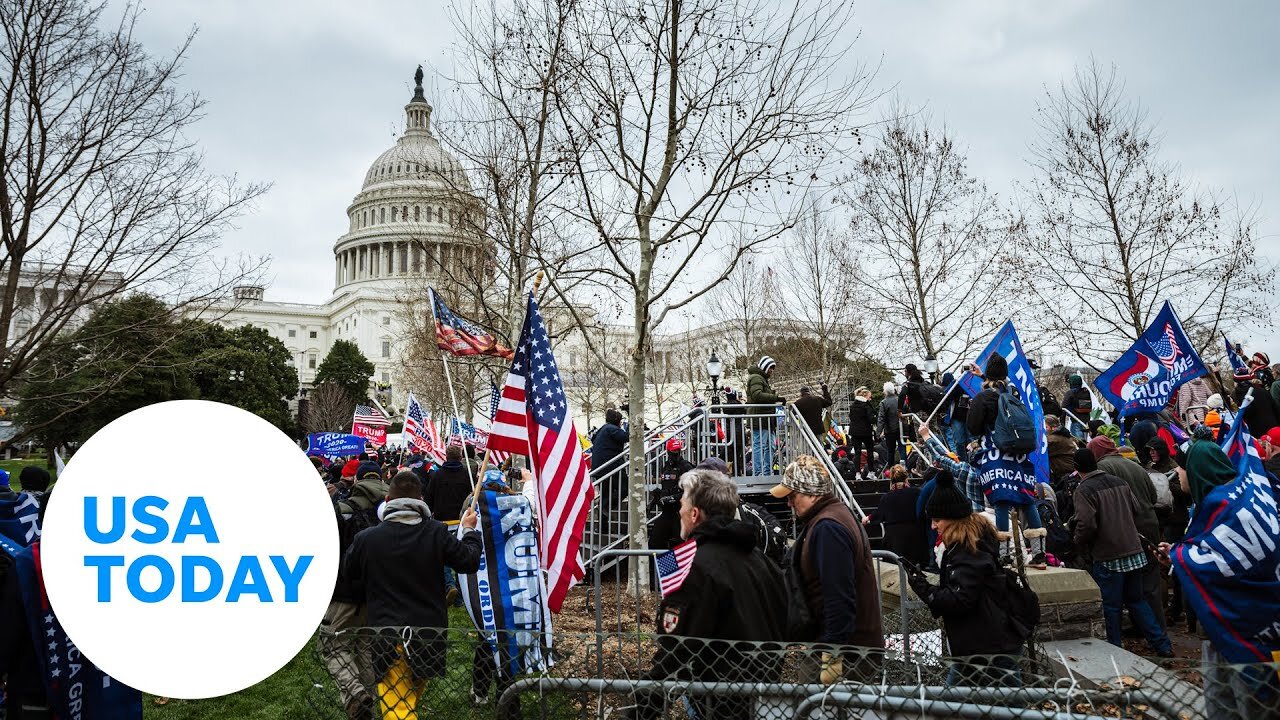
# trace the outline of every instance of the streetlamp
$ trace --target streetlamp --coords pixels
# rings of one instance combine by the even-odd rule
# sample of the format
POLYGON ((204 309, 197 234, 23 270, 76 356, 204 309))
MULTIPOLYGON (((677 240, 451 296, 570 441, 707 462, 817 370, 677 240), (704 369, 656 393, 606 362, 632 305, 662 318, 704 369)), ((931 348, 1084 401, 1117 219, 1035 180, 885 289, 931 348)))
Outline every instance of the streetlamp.
POLYGON ((723 371, 723 364, 713 350, 710 357, 706 362, 705 369, 711 380, 712 389, 712 396, 711 400, 713 405, 720 403, 718 397, 719 389, 718 383, 723 371))
POLYGON ((936 358, 931 353, 923 360, 923 369, 928 374, 930 382, 936 382, 937 380, 936 375, 939 368, 939 364, 936 358))

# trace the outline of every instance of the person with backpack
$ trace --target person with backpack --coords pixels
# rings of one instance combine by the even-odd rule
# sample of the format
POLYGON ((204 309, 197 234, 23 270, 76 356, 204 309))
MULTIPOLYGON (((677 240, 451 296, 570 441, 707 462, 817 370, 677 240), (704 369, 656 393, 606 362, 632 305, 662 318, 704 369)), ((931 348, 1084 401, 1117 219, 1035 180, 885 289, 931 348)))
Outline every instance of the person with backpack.
POLYGON ((940 565, 939 583, 934 587, 923 573, 913 572, 908 577, 909 585, 935 616, 942 620, 948 645, 948 654, 959 660, 950 667, 945 683, 948 687, 960 685, 979 687, 1018 687, 1022 685, 1018 660, 1038 618, 1038 610, 1016 619, 1011 611, 1014 596, 1009 591, 1007 576, 999 561, 999 542, 990 521, 974 512, 970 500, 956 486, 954 477, 948 470, 940 470, 935 477, 936 486, 927 506, 928 515, 945 548, 940 565))
POLYGON ((1008 363, 1000 354, 992 354, 984 372, 973 366, 970 371, 984 379, 983 389, 973 400, 967 422, 967 430, 980 441, 978 451, 972 456, 971 463, 977 467, 988 502, 995 508, 997 537, 1007 546, 1011 538, 1010 513, 1018 509, 1029 527, 1023 534, 1032 550, 1030 566, 1045 570, 1044 539, 1047 535, 1035 503, 1036 479, 1035 468, 1028 455, 1036 448, 1037 434, 1025 402, 1008 383, 1008 363))
POLYGON ((849 408, 849 424, 848 441, 856 476, 860 479, 872 479, 875 455, 873 439, 876 422, 875 413, 871 401, 872 395, 869 387, 861 386, 855 390, 849 408), (865 451, 865 464, 862 458, 865 451))
POLYGON ((1081 422, 1086 423, 1090 421, 1093 408, 1092 395, 1084 385, 1084 378, 1078 373, 1072 373, 1067 380, 1069 388, 1061 402, 1064 418, 1068 412, 1081 422))
POLYGON ((1130 487, 1125 480, 1101 470, 1093 453, 1086 448, 1075 453, 1076 467, 1082 478, 1074 496, 1075 518, 1074 540, 1081 553, 1089 562, 1089 569, 1101 592, 1107 639, 1113 645, 1122 646, 1121 622, 1124 609, 1128 608, 1132 618, 1145 637, 1151 650, 1160 657, 1173 657, 1170 640, 1144 594, 1143 571, 1150 563, 1137 527, 1138 504, 1130 487))
POLYGON ((381 481, 375 463, 366 463, 351 470, 352 484, 346 494, 346 499, 335 505, 339 544, 339 569, 331 601, 320 626, 320 648, 327 670, 333 678, 350 720, 368 720, 372 718, 372 699, 367 690, 373 684, 373 676, 367 663, 356 656, 354 639, 338 635, 342 630, 365 626, 364 599, 352 585, 344 571, 347 553, 356 534, 379 523, 376 510, 387 494, 389 488, 381 481), (356 479, 362 466, 365 472, 363 479, 356 479))

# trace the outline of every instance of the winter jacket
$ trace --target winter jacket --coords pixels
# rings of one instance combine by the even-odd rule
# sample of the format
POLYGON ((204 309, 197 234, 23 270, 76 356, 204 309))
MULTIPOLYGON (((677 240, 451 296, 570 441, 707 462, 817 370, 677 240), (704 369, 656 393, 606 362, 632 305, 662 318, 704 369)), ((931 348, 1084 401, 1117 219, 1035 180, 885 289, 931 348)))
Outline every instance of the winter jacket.
POLYGON ((1068 389, 1061 402, 1062 409, 1072 414, 1081 422, 1087 423, 1093 410, 1092 397, 1085 387, 1068 389))
POLYGON ((344 573, 347 552, 356 536, 360 531, 378 524, 376 510, 387 494, 387 485, 378 480, 368 479, 359 481, 350 488, 345 499, 335 505, 339 542, 339 570, 332 597, 332 601, 358 604, 362 601, 344 573))
MULTIPOLYGON (((750 405, 771 405, 783 401, 783 397, 775 393, 763 371, 756 367, 749 369, 746 387, 746 403, 750 405)), ((764 407, 752 409, 754 414, 768 415, 773 414, 774 410, 764 407)))
POLYGON ((826 432, 825 424, 823 420, 823 410, 833 404, 829 390, 823 385, 822 396, 810 394, 802 394, 793 403, 797 410, 816 438, 820 440, 826 432))
POLYGON ((1124 480, 1101 470, 1088 474, 1082 479, 1073 496, 1075 519, 1074 542, 1081 553, 1095 562, 1103 562, 1133 555, 1142 551, 1142 544, 1137 527, 1138 504, 1130 487, 1124 480))
MULTIPOLYGON (((4 619, 0 624, 0 677, 7 677, 5 702, 10 709, 18 706, 43 707, 48 706, 40 666, 36 656, 14 560, 6 551, 0 549, 0 618, 4 619)), ((21 717, 21 712, 14 712, 11 717, 21 717)), ((1 712, 7 705, 0 705, 1 712)))
POLYGON ((875 434, 876 426, 876 410, 872 408, 871 403, 868 399, 852 396, 849 408, 848 437, 853 438, 860 438, 869 439, 875 434))
POLYGON ((453 522, 459 519, 464 501, 473 491, 475 479, 474 467, 469 475, 468 469, 462 462, 448 461, 432 472, 423 495, 423 499, 430 509, 434 518, 442 522, 453 522))
POLYGON ((820 619, 819 642, 884 648, 884 641, 879 600, 879 580, 871 558, 869 541, 862 526, 855 521, 849 508, 832 495, 819 500, 800 521, 803 525, 792 551, 792 562, 798 562, 798 573, 811 614, 820 619))
POLYGON ((1265 470, 1280 479, 1280 455, 1277 455, 1264 461, 1263 464, 1265 470))
POLYGON ((878 505, 870 515, 870 522, 884 525, 884 542, 885 548, 919 566, 924 566, 928 560, 928 522, 921 516, 917 514, 917 505, 922 493, 920 487, 905 487, 891 491, 882 497, 878 505))
POLYGON ((1214 394, 1205 378, 1197 378, 1182 385, 1178 390, 1176 407, 1179 418, 1189 427, 1194 423, 1202 422, 1206 411, 1206 403, 1210 395, 1214 394))
POLYGON ((1022 643, 1010 626, 1008 614, 1001 601, 1006 585, 997 558, 998 544, 993 532, 979 538, 976 552, 971 552, 962 545, 947 547, 942 557, 940 568, 940 584, 923 598, 934 616, 942 619, 948 640, 951 656, 1010 654, 1018 651, 1022 643))
POLYGON ((899 391, 899 408, 902 413, 922 413, 924 406, 922 387, 925 380, 921 379, 909 379, 903 383, 899 391))
POLYGON ((900 434, 900 421, 898 409, 898 395, 888 395, 881 401, 878 410, 876 423, 877 435, 883 435, 890 438, 898 438, 900 434))
POLYGON ((1048 447, 1047 452, 1050 468, 1051 477, 1056 482, 1060 482, 1068 475, 1075 471, 1073 454, 1079 446, 1074 438, 1066 430, 1059 430, 1048 434, 1047 439, 1048 447))
POLYGON ((618 426, 610 423, 605 423, 596 432, 592 439, 591 454, 592 475, 614 472, 621 465, 621 461, 616 461, 614 465, 605 466, 612 460, 623 453, 629 444, 629 438, 628 433, 618 426))
POLYGON ((448 620, 445 602, 444 567, 449 567, 460 573, 475 573, 479 567, 482 549, 480 533, 468 530, 459 540, 440 520, 425 519, 413 525, 388 520, 357 534, 347 554, 344 569, 351 586, 367 606, 367 626, 372 627, 448 627, 448 620))
POLYGON ((1156 491, 1148 472, 1139 464, 1120 455, 1113 441, 1105 435, 1101 435, 1089 441, 1088 446, 1096 458, 1099 470, 1125 480, 1131 489, 1137 505, 1136 521, 1139 534, 1149 542, 1156 543, 1160 541, 1159 524, 1155 513, 1156 491))
MULTIPOLYGON (((1251 435, 1256 438, 1260 437, 1272 428, 1280 424, 1280 410, 1268 391, 1260 388, 1254 388, 1253 399, 1249 405, 1242 414, 1246 427, 1251 435)), ((1238 383, 1234 395, 1237 406, 1241 405, 1250 386, 1248 383, 1238 383)))
MULTIPOLYGON (((733 682, 778 682, 787 611, 787 598, 781 570, 756 547, 757 531, 750 523, 714 516, 695 527, 690 537, 697 543, 692 564, 680 587, 662 599, 657 615, 658 647, 646 678, 733 682), (746 645, 739 650, 732 641, 778 642, 777 652, 759 652, 760 645, 746 645), (704 643, 689 639, 720 640, 732 642, 704 643)), ((750 697, 733 701, 717 697, 718 705, 713 709, 701 705, 703 717, 749 718, 752 705, 750 697)), ((655 718, 661 715, 662 697, 638 695, 638 717, 655 718)))
POLYGON ((1006 388, 1006 384, 1002 382, 989 387, 985 388, 972 400, 966 422, 966 428, 971 436, 978 438, 988 435, 993 431, 998 409, 999 394, 1006 388))

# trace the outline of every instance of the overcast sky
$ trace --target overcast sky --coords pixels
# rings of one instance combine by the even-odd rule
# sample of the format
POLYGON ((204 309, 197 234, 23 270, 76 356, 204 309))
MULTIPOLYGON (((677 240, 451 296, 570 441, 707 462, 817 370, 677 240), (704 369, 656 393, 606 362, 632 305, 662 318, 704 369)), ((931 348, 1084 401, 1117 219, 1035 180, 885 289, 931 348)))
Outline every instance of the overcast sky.
MULTIPOLYGON (((1014 181, 1027 178, 1026 149, 1034 134, 1033 115, 1037 98, 1091 56, 1117 65, 1131 96, 1141 101, 1164 136, 1162 157, 1180 164, 1186 176, 1205 186, 1221 189, 1256 207, 1262 217, 1262 248, 1271 259, 1280 257, 1280 9, 1270 0, 1224 3, 1189 0, 1134 2, 1073 1, 1069 2, 864 0, 856 4, 857 56, 881 66, 879 81, 909 103, 926 108, 968 146, 971 171, 1007 197, 1014 181)), ((319 303, 332 294, 332 245, 346 229, 346 210, 372 160, 395 141, 411 91, 414 67, 421 62, 428 71, 428 98, 433 101, 447 84, 432 73, 450 74, 453 35, 442 3, 381 0, 358 3, 316 0, 166 0, 148 5, 141 22, 140 39, 156 53, 173 49, 193 26, 199 28, 181 83, 198 90, 208 102, 206 118, 193 129, 213 171, 274 183, 271 191, 223 242, 227 251, 271 254, 269 300, 319 303)), ((1240 341, 1262 341, 1279 353, 1275 328, 1240 341)))

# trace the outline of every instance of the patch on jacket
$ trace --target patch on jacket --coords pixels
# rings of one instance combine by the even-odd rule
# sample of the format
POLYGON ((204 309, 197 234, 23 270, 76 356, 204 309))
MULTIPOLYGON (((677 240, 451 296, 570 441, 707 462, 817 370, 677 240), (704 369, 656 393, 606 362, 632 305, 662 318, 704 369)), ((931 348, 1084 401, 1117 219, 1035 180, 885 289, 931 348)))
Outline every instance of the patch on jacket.
POLYGON ((680 618, 680 608, 669 607, 664 609, 662 620, 662 624, 663 632, 668 634, 673 632, 677 626, 680 618))

